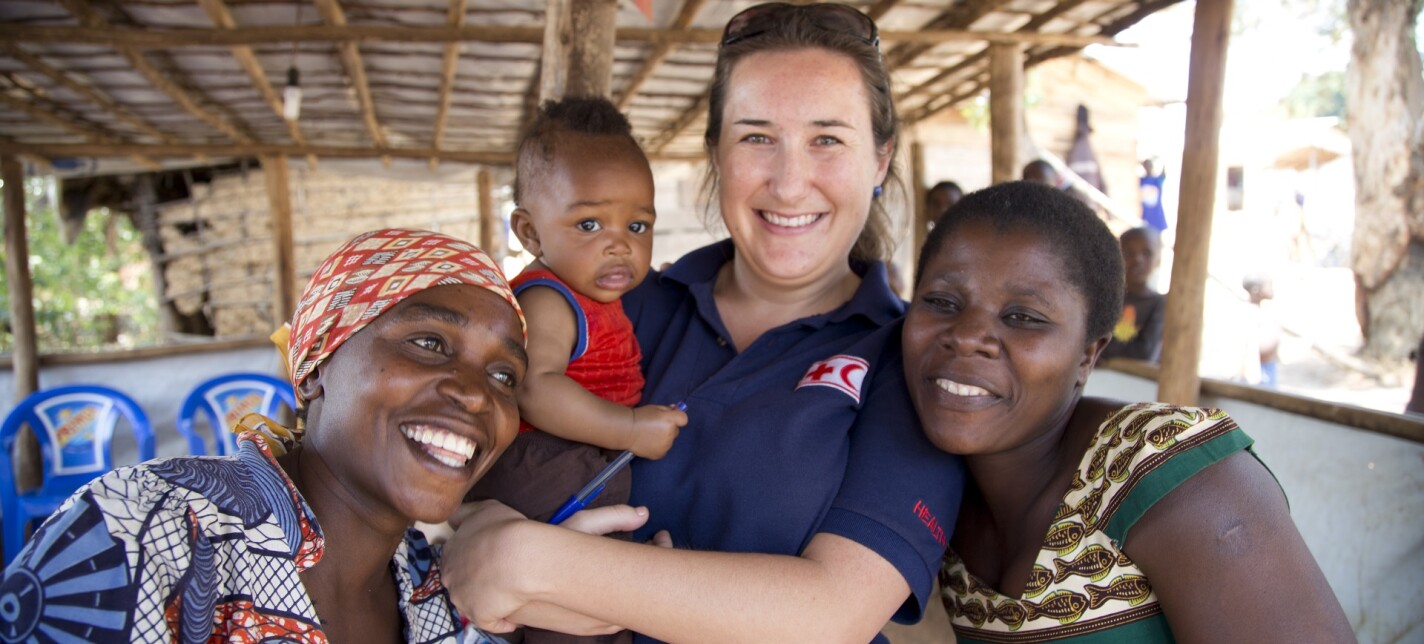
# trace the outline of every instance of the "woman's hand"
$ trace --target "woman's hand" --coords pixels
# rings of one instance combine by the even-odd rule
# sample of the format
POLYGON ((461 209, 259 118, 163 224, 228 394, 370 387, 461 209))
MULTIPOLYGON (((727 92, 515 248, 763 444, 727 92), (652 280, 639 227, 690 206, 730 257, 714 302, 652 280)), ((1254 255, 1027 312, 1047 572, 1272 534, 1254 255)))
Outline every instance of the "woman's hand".
POLYGON ((595 535, 634 530, 646 523, 648 516, 647 508, 618 505, 579 511, 558 527, 531 521, 516 511, 496 501, 484 501, 464 505, 449 521, 457 529, 444 548, 442 579, 458 609, 478 627, 490 632, 508 632, 523 624, 578 635, 608 634, 622 628, 533 598, 537 589, 523 587, 518 562, 524 557, 539 557, 538 536, 546 531, 570 530, 595 535))

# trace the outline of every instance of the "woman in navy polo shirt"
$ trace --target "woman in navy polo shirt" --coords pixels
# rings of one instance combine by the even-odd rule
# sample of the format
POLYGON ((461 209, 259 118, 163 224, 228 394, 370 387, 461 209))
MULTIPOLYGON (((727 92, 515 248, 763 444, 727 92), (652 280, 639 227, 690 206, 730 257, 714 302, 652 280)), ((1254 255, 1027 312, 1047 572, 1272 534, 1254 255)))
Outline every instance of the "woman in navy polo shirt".
POLYGON ((639 541, 657 535, 674 549, 597 538, 527 521, 503 506, 475 509, 446 548, 445 580, 460 607, 482 627, 503 631, 519 622, 587 634, 615 624, 663 640, 871 641, 890 618, 917 620, 929 595, 959 504, 963 469, 957 459, 936 449, 921 433, 903 382, 898 335, 904 304, 889 288, 883 258, 889 254, 889 220, 879 197, 894 175, 897 123, 873 21, 847 5, 768 5, 750 8, 729 21, 719 51, 705 142, 712 161, 709 179, 731 239, 693 252, 622 299, 642 346, 647 383, 642 404, 686 404, 690 421, 664 459, 634 461, 632 503, 647 507, 639 541))

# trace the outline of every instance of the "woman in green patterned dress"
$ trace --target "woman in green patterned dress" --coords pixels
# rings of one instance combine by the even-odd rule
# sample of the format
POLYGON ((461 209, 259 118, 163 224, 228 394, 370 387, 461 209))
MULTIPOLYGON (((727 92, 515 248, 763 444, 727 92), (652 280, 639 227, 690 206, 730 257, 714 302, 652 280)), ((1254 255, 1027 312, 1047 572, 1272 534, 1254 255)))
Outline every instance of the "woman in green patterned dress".
POLYGON ((943 450, 964 455, 971 477, 941 575, 945 603, 960 642, 1032 642, 1071 638, 1076 642, 1132 641, 1293 642, 1355 640, 1340 605, 1289 516, 1286 498, 1270 472, 1250 449, 1252 441, 1223 411, 1082 397, 1083 387, 1110 334, 1122 302, 1123 270, 1119 246, 1107 227, 1074 198, 1045 186, 1015 181, 968 195, 943 215, 927 240, 918 264, 915 293, 903 329, 906 381, 928 437, 943 450))

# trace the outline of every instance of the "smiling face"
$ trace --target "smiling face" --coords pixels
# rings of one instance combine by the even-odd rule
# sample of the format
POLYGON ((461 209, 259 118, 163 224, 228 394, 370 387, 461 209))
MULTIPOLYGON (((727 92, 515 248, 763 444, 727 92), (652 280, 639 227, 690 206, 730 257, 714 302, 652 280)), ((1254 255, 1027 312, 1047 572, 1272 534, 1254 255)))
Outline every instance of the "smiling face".
POLYGON ((737 248, 736 260, 744 263, 757 277, 774 284, 799 285, 836 277, 848 270, 847 258, 868 218, 873 188, 884 180, 890 161, 891 144, 875 145, 869 103, 859 69, 850 58, 821 49, 759 52, 745 57, 731 70, 719 138, 714 153, 719 175, 721 213, 737 248))
POLYGON ((1120 241, 1124 262, 1126 286, 1130 292, 1140 292, 1145 289, 1148 280, 1158 267, 1160 262, 1160 242, 1155 236, 1140 229, 1134 229, 1123 234, 1120 241))
POLYGON ((346 341, 300 385, 310 403, 303 451, 316 453, 342 489, 338 493, 367 517, 397 516, 409 521, 443 522, 459 505, 464 494, 508 446, 517 433, 518 413, 513 393, 526 368, 521 324, 511 304, 483 288, 463 284, 436 286, 406 298, 346 341))
POLYGON ((512 227, 526 249, 573 289, 599 302, 612 302, 644 280, 649 267, 655 218, 653 178, 647 161, 631 140, 621 137, 565 133, 558 136, 557 149, 541 184, 529 187, 524 205, 511 216, 512 227))
POLYGON ((952 232, 926 266, 905 321, 903 340, 907 384, 926 433, 939 448, 957 454, 988 454, 1010 451, 1048 435, 1068 418, 1098 353, 1106 346, 1107 338, 1086 339, 1087 300, 1066 278, 1062 260, 1040 235, 1028 232, 997 232, 987 220, 968 221, 952 232))

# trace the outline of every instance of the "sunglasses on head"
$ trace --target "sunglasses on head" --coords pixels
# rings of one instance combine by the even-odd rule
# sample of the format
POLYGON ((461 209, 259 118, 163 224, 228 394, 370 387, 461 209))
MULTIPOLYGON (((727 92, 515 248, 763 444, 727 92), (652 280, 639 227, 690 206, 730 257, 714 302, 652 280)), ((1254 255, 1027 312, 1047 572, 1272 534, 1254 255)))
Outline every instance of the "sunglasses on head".
POLYGON ((800 5, 780 2, 755 5, 735 15, 727 24, 720 45, 725 47, 767 32, 773 25, 791 15, 798 13, 808 17, 813 24, 826 31, 853 35, 878 51, 879 45, 878 29, 872 19, 851 6, 832 3, 819 3, 800 5))

